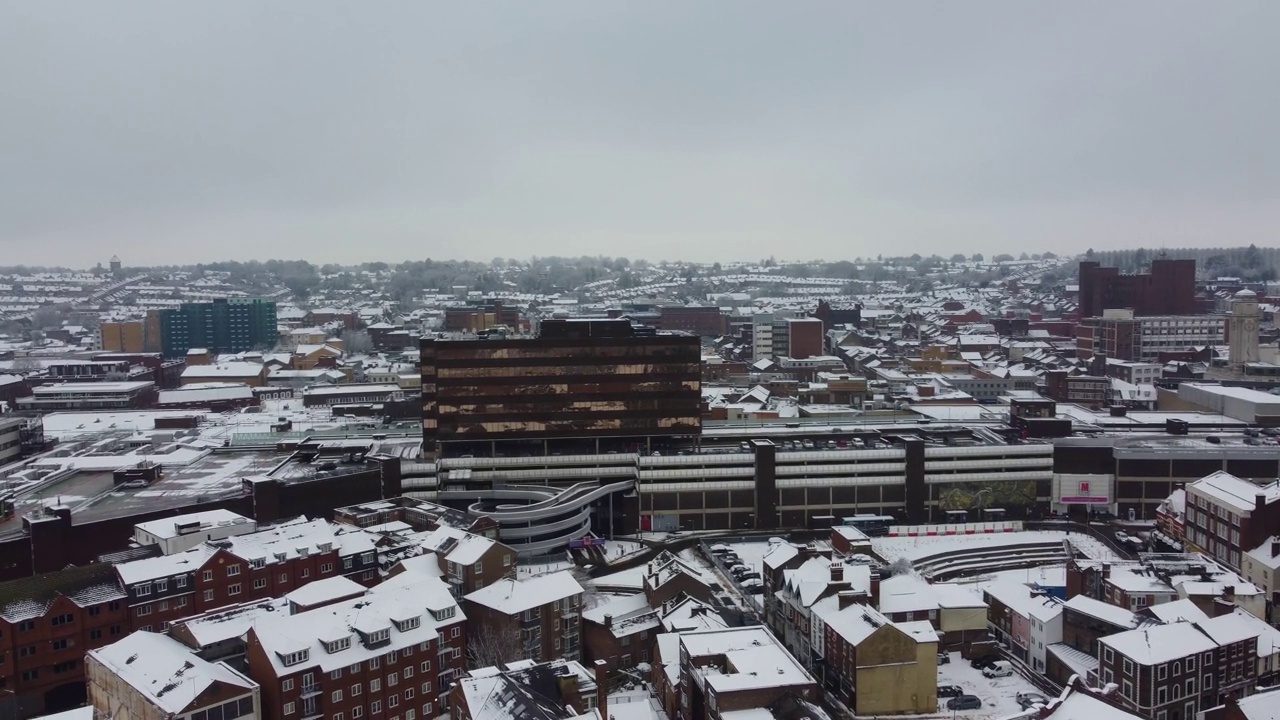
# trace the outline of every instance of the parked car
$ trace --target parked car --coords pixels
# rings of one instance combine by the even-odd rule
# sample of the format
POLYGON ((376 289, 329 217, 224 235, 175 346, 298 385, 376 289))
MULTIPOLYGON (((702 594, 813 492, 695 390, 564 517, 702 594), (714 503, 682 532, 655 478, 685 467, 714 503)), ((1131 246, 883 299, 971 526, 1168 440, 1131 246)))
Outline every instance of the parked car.
POLYGON ((948 653, 937 653, 937 665, 950 664, 950 657, 948 653))
POLYGON ((994 678, 1011 676, 1013 673, 1013 667, 1011 663, 1002 660, 997 661, 982 669, 983 675, 988 678, 994 678))
POLYGON ((1047 697, 1039 693, 1033 692, 1021 692, 1016 694, 1016 700, 1020 706, 1025 710, 1035 705, 1047 705, 1049 701, 1047 697))
POLYGON ((993 655, 986 655, 971 659, 970 664, 972 668, 982 670, 996 662, 1001 660, 1000 656, 992 654, 993 655))
POLYGON ((748 571, 740 575, 738 579, 744 582, 748 580, 762 580, 760 573, 756 571, 748 571))
POLYGON ((1118 531, 1114 533, 1115 539, 1119 542, 1123 543, 1127 542, 1129 537, 1127 533, 1123 531, 1118 531))
POLYGON ((962 696, 964 693, 963 688, 957 685, 942 685, 937 688, 937 696, 941 698, 946 697, 955 697, 962 696))
POLYGON ((719 555, 726 554, 731 552, 731 548, 724 544, 716 544, 709 547, 711 553, 719 555))
POLYGON ((952 698, 947 702, 946 706, 948 710, 971 710, 980 709, 982 706, 981 700, 976 696, 972 695, 962 695, 952 698))

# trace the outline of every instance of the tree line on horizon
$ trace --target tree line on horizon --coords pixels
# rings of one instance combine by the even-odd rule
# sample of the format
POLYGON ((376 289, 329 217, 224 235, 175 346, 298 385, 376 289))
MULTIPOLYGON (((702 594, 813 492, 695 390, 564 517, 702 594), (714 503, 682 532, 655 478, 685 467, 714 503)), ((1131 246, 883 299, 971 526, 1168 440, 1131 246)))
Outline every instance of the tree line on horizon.
POLYGON ((1262 247, 1252 244, 1246 247, 1222 248, 1173 248, 1120 250, 1095 252, 1092 248, 1085 253, 1085 259, 1098 261, 1104 266, 1117 268, 1123 273, 1139 273, 1148 271, 1152 260, 1163 258, 1196 260, 1198 275, 1204 279, 1232 277, 1251 282, 1275 281, 1280 275, 1280 248, 1262 247))

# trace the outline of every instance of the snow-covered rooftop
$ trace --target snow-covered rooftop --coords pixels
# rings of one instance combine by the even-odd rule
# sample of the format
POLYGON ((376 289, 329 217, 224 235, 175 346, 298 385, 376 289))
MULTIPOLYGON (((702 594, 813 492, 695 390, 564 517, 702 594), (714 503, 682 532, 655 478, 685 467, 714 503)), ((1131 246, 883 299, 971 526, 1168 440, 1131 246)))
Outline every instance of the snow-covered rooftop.
POLYGON ((1100 643, 1129 658, 1139 665, 1153 666, 1198 653, 1210 652, 1217 647, 1216 643, 1192 624, 1180 622, 1132 630, 1100 638, 1100 643))
POLYGON ((691 660, 710 657, 723 658, 724 662, 721 666, 713 663, 692 668, 693 672, 701 674, 704 680, 718 693, 811 684, 815 681, 764 627, 755 626, 718 630, 707 630, 680 634, 680 644, 691 660))
POLYGON ((511 615, 581 594, 584 590, 568 570, 555 573, 520 579, 504 579, 466 595, 467 600, 503 613, 511 615))
POLYGON ((257 687, 256 683, 222 663, 211 663, 193 654, 184 646, 169 637, 146 631, 138 631, 106 647, 90 651, 89 655, 95 658, 166 713, 180 714, 189 709, 200 696, 215 685, 226 686, 218 702, 253 692, 257 687))
POLYGON ((1208 498, 1220 505, 1242 513, 1254 510, 1257 496, 1263 496, 1267 505, 1280 499, 1280 483, 1274 482, 1264 486, 1244 480, 1224 471, 1218 471, 1191 484, 1188 490, 1208 498))

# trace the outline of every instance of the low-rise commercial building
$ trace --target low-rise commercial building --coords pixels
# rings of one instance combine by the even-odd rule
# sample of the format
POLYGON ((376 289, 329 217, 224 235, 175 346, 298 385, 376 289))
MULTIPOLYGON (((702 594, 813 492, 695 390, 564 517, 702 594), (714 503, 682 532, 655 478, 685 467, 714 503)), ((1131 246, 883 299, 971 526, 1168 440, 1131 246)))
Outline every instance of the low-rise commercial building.
POLYGON ((36 386, 29 397, 18 398, 17 403, 19 409, 43 412, 50 412, 62 410, 111 410, 140 409, 152 406, 156 399, 155 383, 148 381, 122 381, 116 382, 103 381, 99 382, 68 382, 36 386))

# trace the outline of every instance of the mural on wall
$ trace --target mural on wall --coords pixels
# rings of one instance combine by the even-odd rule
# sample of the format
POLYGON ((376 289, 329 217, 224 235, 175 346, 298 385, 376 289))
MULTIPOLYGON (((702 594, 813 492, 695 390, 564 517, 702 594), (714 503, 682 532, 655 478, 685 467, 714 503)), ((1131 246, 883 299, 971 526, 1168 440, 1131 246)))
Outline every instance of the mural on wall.
POLYGON ((1002 508, 1008 510, 1021 507, 1025 508, 1035 505, 1037 497, 1036 481, 1031 480, 1024 481, 1004 481, 985 483, 964 483, 942 484, 934 487, 939 506, 943 510, 980 510, 990 508, 1002 508))

